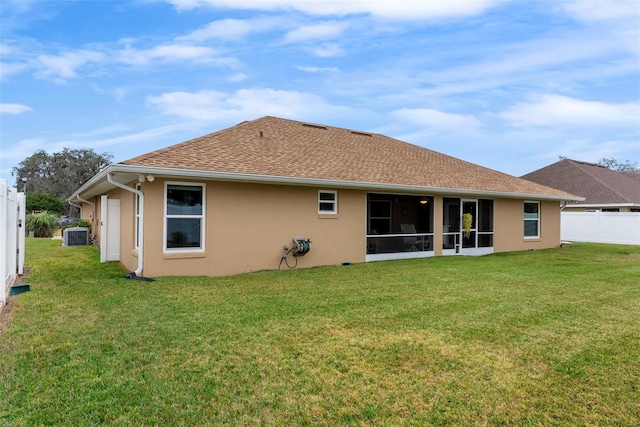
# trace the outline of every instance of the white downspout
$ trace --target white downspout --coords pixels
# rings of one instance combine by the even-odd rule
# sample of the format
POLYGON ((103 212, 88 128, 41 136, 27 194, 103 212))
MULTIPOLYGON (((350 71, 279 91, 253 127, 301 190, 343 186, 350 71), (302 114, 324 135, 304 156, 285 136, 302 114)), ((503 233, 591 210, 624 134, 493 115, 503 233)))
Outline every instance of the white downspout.
MULTIPOLYGON (((135 194, 139 197, 139 203, 140 217, 138 230, 139 236, 138 261, 138 265, 137 269, 133 272, 136 276, 140 276, 143 270, 143 252, 144 240, 143 235, 144 226, 143 228, 144 210, 144 196, 142 192, 134 188, 125 185, 120 183, 113 180, 111 172, 107 173, 107 180, 112 184, 126 191, 131 192, 135 194)), ((104 217, 102 220, 106 220, 104 217)))
MULTIPOLYGON (((76 199, 83 203, 89 204, 92 208, 90 219, 93 221, 95 218, 95 203, 89 201, 81 198, 79 195, 76 195, 76 199)), ((82 208, 80 205, 81 213, 82 215, 82 208)))
MULTIPOLYGON (((79 195, 76 195, 76 199, 80 201, 81 202, 88 204, 92 206, 92 210, 96 209, 95 208, 95 203, 89 201, 81 198, 79 195)), ((80 208, 82 209, 81 205, 80 208)), ((93 211, 92 213, 94 213, 93 211)))
MULTIPOLYGON (((93 227, 94 226, 93 222, 95 219, 95 203, 89 201, 82 198, 78 195, 73 199, 82 202, 80 203, 85 203, 91 205, 90 221, 93 227)), ((70 198, 69 200, 69 204, 80 209, 80 214, 82 218, 83 207, 80 205, 73 203, 70 198)), ((94 236, 96 235, 94 232, 94 236)))

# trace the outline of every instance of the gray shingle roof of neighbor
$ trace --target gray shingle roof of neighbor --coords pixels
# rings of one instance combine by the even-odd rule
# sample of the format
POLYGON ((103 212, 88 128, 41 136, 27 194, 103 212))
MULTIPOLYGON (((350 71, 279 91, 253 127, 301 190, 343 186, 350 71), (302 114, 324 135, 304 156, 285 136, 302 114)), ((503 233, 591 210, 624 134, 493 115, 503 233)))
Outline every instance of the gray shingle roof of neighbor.
POLYGON ((640 171, 626 172, 615 171, 596 164, 568 159, 564 159, 555 163, 522 176, 525 179, 575 194, 587 198, 580 204, 605 204, 640 203, 640 171))
POLYGON ((379 134, 358 131, 267 116, 155 151, 124 161, 123 165, 195 170, 307 179, 318 179, 359 183, 371 183, 492 192, 575 197, 567 192, 522 179, 379 134))

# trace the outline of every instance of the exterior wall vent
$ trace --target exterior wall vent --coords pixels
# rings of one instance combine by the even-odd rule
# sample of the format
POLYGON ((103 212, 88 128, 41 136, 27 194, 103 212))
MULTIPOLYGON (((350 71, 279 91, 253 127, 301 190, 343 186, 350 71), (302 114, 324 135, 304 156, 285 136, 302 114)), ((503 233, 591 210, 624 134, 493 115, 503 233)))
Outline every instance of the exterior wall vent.
POLYGON ((303 123, 301 124, 305 127, 317 128, 318 129, 328 130, 329 129, 325 126, 320 125, 311 123, 303 123))
POLYGON ((373 135, 370 133, 358 131, 351 131, 352 134, 357 135, 372 137, 373 135))
POLYGON ((89 245, 89 228, 85 227, 71 227, 65 229, 63 233, 63 246, 68 246, 89 245))

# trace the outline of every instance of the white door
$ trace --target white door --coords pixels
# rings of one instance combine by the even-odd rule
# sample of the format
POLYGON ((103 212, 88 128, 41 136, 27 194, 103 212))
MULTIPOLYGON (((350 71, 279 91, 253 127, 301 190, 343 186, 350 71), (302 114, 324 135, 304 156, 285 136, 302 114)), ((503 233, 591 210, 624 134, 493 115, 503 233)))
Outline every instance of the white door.
POLYGON ((101 224, 100 222, 101 231, 100 258, 101 262, 112 261, 119 261, 120 247, 120 199, 110 199, 104 194, 101 198, 101 224))

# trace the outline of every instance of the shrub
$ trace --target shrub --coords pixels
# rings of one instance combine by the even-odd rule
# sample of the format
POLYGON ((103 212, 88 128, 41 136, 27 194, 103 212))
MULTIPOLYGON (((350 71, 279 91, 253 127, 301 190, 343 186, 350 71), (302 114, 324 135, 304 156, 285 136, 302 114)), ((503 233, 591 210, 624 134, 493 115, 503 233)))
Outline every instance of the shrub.
POLYGON ((53 213, 62 214, 66 211, 64 202, 56 197, 50 194, 40 193, 36 193, 32 194, 28 194, 26 198, 26 211, 45 211, 53 213))
POLYGON ((90 221, 83 219, 79 219, 72 224, 73 227, 86 227, 90 229, 91 229, 92 226, 90 221))
POLYGON ((69 225, 62 228, 63 230, 70 227, 87 227, 91 231, 92 226, 91 222, 85 219, 77 219, 70 224, 69 225))
POLYGON ((28 232, 33 232, 35 237, 52 237, 57 224, 58 219, 57 216, 52 214, 46 211, 40 213, 29 216, 26 222, 26 228, 28 232))

